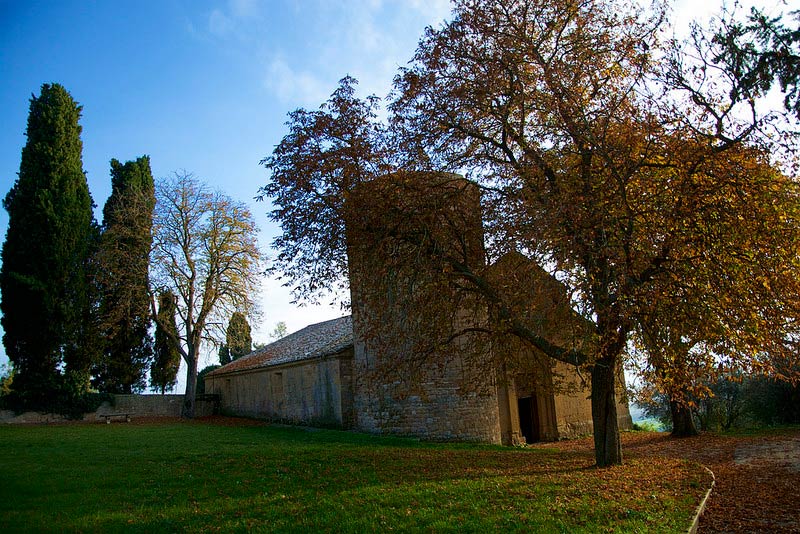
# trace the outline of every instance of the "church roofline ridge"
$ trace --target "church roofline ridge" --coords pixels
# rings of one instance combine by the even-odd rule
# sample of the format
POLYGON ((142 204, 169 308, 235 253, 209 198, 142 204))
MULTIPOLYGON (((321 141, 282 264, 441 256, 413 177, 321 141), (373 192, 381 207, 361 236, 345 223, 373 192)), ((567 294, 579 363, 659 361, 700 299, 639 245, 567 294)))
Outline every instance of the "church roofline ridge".
POLYGON ((309 325, 249 354, 235 360, 211 372, 207 376, 220 376, 241 371, 263 368, 335 354, 353 345, 353 332, 351 315, 309 325))

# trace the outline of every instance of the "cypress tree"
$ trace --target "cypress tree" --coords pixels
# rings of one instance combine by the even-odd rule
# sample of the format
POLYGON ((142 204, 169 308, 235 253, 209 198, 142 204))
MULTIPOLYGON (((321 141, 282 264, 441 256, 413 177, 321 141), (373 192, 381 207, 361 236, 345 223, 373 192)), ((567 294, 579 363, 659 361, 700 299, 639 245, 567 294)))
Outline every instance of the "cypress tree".
POLYGON ((168 291, 164 291, 159 296, 158 320, 156 325, 154 351, 155 357, 152 364, 150 373, 151 387, 164 394, 167 389, 171 389, 177 382, 176 378, 179 370, 181 356, 177 346, 178 334, 175 316, 177 312, 176 299, 174 294, 168 291), (162 325, 169 325, 167 330, 163 329, 162 325))
POLYGON ((226 345, 229 351, 231 360, 237 359, 251 352, 252 346, 251 328, 244 314, 240 312, 234 312, 230 318, 226 334, 226 345))
POLYGON ((152 222, 155 203, 153 179, 148 156, 122 164, 116 159, 111 159, 112 192, 103 209, 103 224, 97 261, 100 298, 100 329, 104 343, 102 355, 95 369, 94 386, 103 391, 114 393, 131 393, 144 389, 147 369, 153 357, 153 342, 149 333, 150 325, 148 265, 152 236, 152 222))
POLYGON ((60 369, 65 369, 71 385, 80 389, 87 387, 91 352, 84 350, 87 339, 85 326, 89 311, 89 291, 86 272, 93 231, 92 202, 82 165, 81 127, 79 123, 81 108, 60 84, 43 84, 40 96, 31 98, 26 134, 28 140, 22 150, 20 169, 16 182, 5 198, 3 204, 9 215, 8 229, 3 247, 0 281, 3 340, 7 354, 15 369, 14 391, 29 405, 52 403, 55 392, 66 383, 60 369))
POLYGON ((218 354, 220 365, 226 365, 232 361, 230 350, 227 344, 222 344, 219 348, 218 354))
POLYGON ((218 355, 220 364, 224 365, 249 353, 252 351, 252 345, 251 328, 244 314, 240 312, 234 312, 231 317, 226 332, 226 342, 220 346, 218 355))

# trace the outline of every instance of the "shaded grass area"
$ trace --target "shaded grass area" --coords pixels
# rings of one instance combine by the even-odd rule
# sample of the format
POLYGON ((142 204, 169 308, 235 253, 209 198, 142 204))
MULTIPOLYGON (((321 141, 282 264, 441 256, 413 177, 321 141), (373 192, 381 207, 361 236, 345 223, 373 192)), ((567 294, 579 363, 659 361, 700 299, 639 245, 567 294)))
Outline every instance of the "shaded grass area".
POLYGON ((597 471, 586 454, 545 449, 515 449, 465 444, 436 444, 344 432, 261 426, 231 427, 205 423, 137 424, 0 427, 0 532, 60 532, 89 531, 120 532, 309 532, 370 532, 380 530, 438 532, 534 531, 539 532, 674 532, 686 529, 708 482, 700 466, 675 459, 634 460, 621 467, 597 471))

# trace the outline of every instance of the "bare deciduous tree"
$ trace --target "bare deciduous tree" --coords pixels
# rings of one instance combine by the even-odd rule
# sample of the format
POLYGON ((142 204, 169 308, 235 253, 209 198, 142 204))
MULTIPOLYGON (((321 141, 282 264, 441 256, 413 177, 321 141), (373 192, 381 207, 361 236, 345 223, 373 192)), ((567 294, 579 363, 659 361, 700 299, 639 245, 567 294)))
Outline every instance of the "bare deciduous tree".
MULTIPOLYGON (((154 245, 151 264, 153 292, 170 291, 177 296, 177 306, 179 339, 174 339, 188 368, 183 417, 193 417, 195 410, 195 396, 200 349, 203 341, 220 342, 225 330, 212 328, 221 324, 234 310, 252 310, 257 289, 260 261, 260 254, 256 241, 257 228, 249 208, 219 192, 212 192, 192 175, 184 172, 159 183, 156 190, 157 202, 154 223, 154 245)), ((158 319, 153 299, 153 317, 158 319)), ((169 331, 168 325, 163 325, 165 331, 169 331)))

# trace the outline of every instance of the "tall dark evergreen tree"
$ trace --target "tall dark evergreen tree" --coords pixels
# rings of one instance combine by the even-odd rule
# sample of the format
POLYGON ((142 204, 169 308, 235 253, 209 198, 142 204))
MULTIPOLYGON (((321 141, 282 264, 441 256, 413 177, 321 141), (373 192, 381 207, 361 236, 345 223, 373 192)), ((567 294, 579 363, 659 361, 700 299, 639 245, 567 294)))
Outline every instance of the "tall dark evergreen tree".
POLYGON ((252 352, 252 343, 251 328, 245 316, 242 312, 234 312, 229 321, 226 333, 226 344, 232 361, 252 352))
POLYGON ((251 328, 245 316, 242 312, 234 312, 230 318, 226 332, 226 342, 219 347, 219 359, 221 366, 250 353, 252 350, 252 343, 251 328))
POLYGON ((232 361, 230 350, 227 344, 222 344, 219 348, 218 354, 220 365, 226 365, 232 361))
POLYGON ((158 313, 159 319, 156 325, 154 351, 155 358, 152 363, 150 374, 151 387, 164 394, 167 389, 171 389, 177 383, 176 379, 180 364, 181 357, 178 347, 179 340, 175 318, 177 310, 175 295, 168 291, 159 294, 159 306, 158 313), (166 330, 163 325, 168 325, 166 330))
POLYGON ((130 393, 144 389, 147 369, 153 357, 153 342, 149 332, 151 320, 150 312, 148 268, 152 234, 153 211, 155 206, 154 185, 148 156, 122 164, 116 159, 111 159, 112 192, 104 207, 102 233, 97 257, 100 319, 99 324, 104 344, 102 356, 95 369, 94 385, 100 390, 115 393, 130 393))
POLYGON ((85 328, 89 307, 87 273, 88 253, 93 233, 92 201, 82 166, 82 150, 80 118, 81 108, 60 84, 43 84, 40 96, 31 98, 26 135, 28 140, 22 151, 19 176, 3 202, 9 216, 9 224, 3 248, 0 280, 3 340, 7 353, 15 368, 14 390, 31 405, 51 402, 55 392, 67 382, 79 391, 88 386, 91 351, 84 350, 87 337, 85 328))

